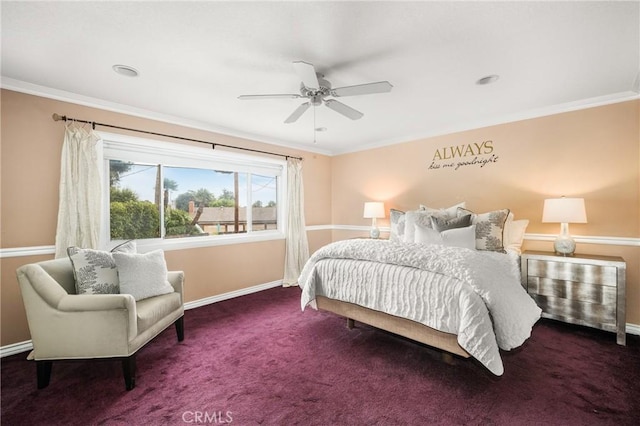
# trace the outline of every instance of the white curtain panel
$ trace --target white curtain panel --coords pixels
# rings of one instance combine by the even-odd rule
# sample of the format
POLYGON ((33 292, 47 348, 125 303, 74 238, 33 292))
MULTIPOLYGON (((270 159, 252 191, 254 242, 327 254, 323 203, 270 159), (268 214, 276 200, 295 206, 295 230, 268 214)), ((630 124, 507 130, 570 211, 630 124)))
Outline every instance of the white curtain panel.
POLYGON ((305 264, 309 257, 309 252, 304 213, 304 191, 302 173, 302 160, 289 158, 287 161, 287 191, 288 203, 286 239, 286 247, 283 286, 286 287, 297 285, 299 276, 305 264))
POLYGON ((61 158, 61 171, 59 191, 59 205, 56 238, 56 258, 67 256, 67 248, 71 246, 97 249, 100 243, 101 209, 102 195, 99 150, 101 140, 96 133, 71 123, 66 126, 61 158))

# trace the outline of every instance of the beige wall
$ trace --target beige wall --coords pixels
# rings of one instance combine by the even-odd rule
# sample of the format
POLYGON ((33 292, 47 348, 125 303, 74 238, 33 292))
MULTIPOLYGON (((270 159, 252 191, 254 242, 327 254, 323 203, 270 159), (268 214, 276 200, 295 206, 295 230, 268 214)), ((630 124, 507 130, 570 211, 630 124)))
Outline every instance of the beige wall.
MULTIPOLYGON (((12 248, 54 245, 57 218, 60 157, 64 127, 63 122, 54 122, 51 117, 53 113, 89 120, 232 145, 260 149, 304 158, 305 214, 308 225, 323 225, 331 222, 330 157, 211 133, 15 92, 3 90, 1 94, 1 204, 0 248, 12 248)), ((185 270, 185 301, 192 301, 282 279, 284 258, 284 241, 257 242, 166 252, 168 267, 174 270, 185 270)), ((49 259, 53 256, 24 256, 0 259, 1 333, 0 345, 6 345, 30 339, 15 272, 19 265, 49 259)), ((308 234, 312 251, 330 240, 331 231, 314 231, 308 234)))
MULTIPOLYGON (((410 210, 424 204, 434 207, 447 207, 463 200, 472 211, 483 212, 503 208, 510 208, 518 219, 530 219, 528 233, 557 234, 560 224, 541 224, 543 200, 550 197, 567 196, 585 197, 588 223, 569 225, 573 235, 640 238, 640 164, 639 119, 640 100, 610 105, 489 127, 333 157, 331 178, 332 182, 333 224, 368 226, 371 220, 362 218, 363 203, 368 200, 384 201, 387 208, 410 210), (458 169, 429 169, 436 151, 447 147, 478 143, 490 140, 498 160, 483 167, 465 166, 458 169)), ((578 252, 622 256, 627 262, 627 322, 640 325, 640 247, 613 245, 578 244, 578 252)), ((527 241, 524 248, 552 250, 552 242, 527 241)), ((354 233, 347 231, 334 231, 334 239, 349 237, 354 233)), ((388 218, 378 222, 382 226, 388 225, 388 218)))
MULTIPOLYGON (((542 224, 540 220, 543 198, 564 195, 585 197, 589 224, 571 226, 572 234, 579 235, 640 238, 640 100, 484 128, 332 157, 284 148, 24 94, 3 90, 1 96, 1 169, 0 248, 9 248, 54 245, 58 201, 59 163, 64 124, 51 120, 53 112, 79 118, 304 157, 305 209, 307 225, 342 225, 367 226, 371 222, 362 218, 363 202, 369 200, 385 200, 387 208, 414 209, 421 203, 436 207, 443 207, 465 200, 469 208, 479 212, 508 207, 519 217, 532 220, 528 232, 555 234, 560 226, 553 224, 542 224), (492 140, 497 161, 482 168, 469 166, 454 170, 429 170, 436 149, 492 140)), ((165 252, 169 268, 185 270, 187 302, 281 279, 284 250, 283 241, 270 241, 165 252)), ((1 346, 30 339, 14 271, 21 265, 47 259, 53 256, 27 256, 0 259, 1 346)), ((579 252, 623 256, 628 263, 627 322, 640 324, 640 247, 609 245, 579 244, 579 252)), ((308 232, 311 251, 333 240, 363 234, 357 231, 320 230, 308 232)), ((550 250, 551 242, 528 241, 525 248, 550 250)), ((380 226, 388 226, 388 220, 381 220, 380 226)))

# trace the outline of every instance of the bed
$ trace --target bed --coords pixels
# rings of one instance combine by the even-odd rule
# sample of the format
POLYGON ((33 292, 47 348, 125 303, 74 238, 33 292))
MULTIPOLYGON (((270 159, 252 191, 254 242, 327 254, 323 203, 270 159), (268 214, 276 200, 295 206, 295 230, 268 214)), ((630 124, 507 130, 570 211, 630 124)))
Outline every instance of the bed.
MULTIPOLYGON (((445 360, 452 360, 452 355, 475 358, 492 373, 499 376, 505 372, 499 350, 510 350, 521 346, 530 335, 533 326, 540 317, 541 311, 520 285, 518 254, 476 249, 468 244, 450 244, 443 240, 415 242, 417 236, 411 235, 412 242, 396 238, 389 240, 355 239, 334 242, 316 251, 305 265, 299 279, 302 309, 310 307, 327 311, 346 317, 350 328, 355 320, 408 338, 442 350, 445 360)), ((465 233, 475 232, 475 226, 471 226, 465 233)), ((417 227, 414 234, 424 231, 417 227)), ((443 231, 438 231, 438 237, 442 238, 443 231)), ((436 235, 431 228, 431 238, 436 235)))

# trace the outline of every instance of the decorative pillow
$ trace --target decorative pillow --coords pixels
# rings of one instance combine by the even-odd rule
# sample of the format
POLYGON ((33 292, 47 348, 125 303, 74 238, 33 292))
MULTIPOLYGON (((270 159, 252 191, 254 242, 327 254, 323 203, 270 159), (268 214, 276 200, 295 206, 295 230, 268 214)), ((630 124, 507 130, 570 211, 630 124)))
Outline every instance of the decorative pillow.
POLYGON ((173 292, 174 290, 167 278, 168 273, 163 250, 156 250, 145 254, 113 253, 113 258, 117 267, 120 286, 120 293, 133 295, 136 301, 173 292))
POLYGON ((464 208, 458 208, 458 215, 461 216, 468 214, 472 214, 471 223, 476 225, 476 249, 490 251, 505 252, 504 247, 504 227, 510 212, 509 209, 503 209, 481 214, 476 214, 464 208))
POLYGON ((390 235, 389 237, 390 241, 404 241, 405 225, 405 221, 406 217, 405 212, 393 209, 390 209, 390 235))
POLYGON ((507 220, 504 232, 504 247, 507 252, 512 252, 520 255, 523 241, 526 229, 529 223, 529 220, 514 220, 510 214, 510 220, 507 220))
POLYGON ((471 225, 471 214, 461 216, 449 219, 437 216, 432 216, 430 217, 432 228, 439 232, 451 229, 467 227, 471 225))
POLYGON ((448 215, 442 211, 416 211, 415 222, 418 225, 433 228, 432 222, 431 218, 436 217, 444 221, 449 219, 448 215))
POLYGON ((476 250, 476 225, 471 225, 466 227, 447 230, 440 233, 445 246, 468 248, 466 249, 476 250))
POLYGON ((442 238, 439 232, 432 228, 420 225, 415 225, 414 242, 417 243, 430 245, 433 244, 443 244, 442 238))
POLYGON ((109 251, 112 253, 118 252, 125 253, 135 253, 137 252, 137 248, 136 241, 134 240, 128 240, 114 247, 109 251))
POLYGON ((475 250, 475 243, 476 234, 475 225, 459 228, 455 228, 439 232, 434 229, 418 225, 416 225, 415 242, 423 244, 437 244, 452 247, 460 247, 475 250))
POLYGON ((457 208, 466 208, 466 202, 462 202, 447 208, 442 208, 438 209, 429 207, 424 205, 419 205, 419 211, 425 211, 438 214, 440 216, 444 216, 449 218, 453 218, 457 216, 457 208))
POLYGON ((76 294, 119 294, 119 285, 118 276, 115 263, 111 254, 118 252, 135 253, 136 249, 136 245, 135 241, 131 240, 112 248, 111 252, 91 249, 86 249, 75 247, 68 247, 67 253, 72 263, 76 289, 76 294))
POLYGON ((407 211, 405 214, 405 218, 404 237, 403 242, 414 242, 415 230, 416 216, 419 211, 407 211))
POLYGON ((433 226, 431 221, 431 217, 437 217, 445 220, 450 218, 445 210, 439 210, 432 209, 428 210, 420 210, 410 211, 406 213, 405 226, 405 231, 404 242, 414 242, 415 238, 415 227, 420 226, 428 228, 432 228, 433 226))

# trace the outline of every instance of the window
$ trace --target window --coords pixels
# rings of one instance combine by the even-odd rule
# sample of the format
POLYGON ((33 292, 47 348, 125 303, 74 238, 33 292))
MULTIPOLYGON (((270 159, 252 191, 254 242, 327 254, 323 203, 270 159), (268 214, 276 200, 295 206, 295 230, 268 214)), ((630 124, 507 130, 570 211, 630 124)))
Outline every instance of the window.
POLYGON ((129 239, 172 242, 187 241, 211 242, 215 240, 228 242, 259 237, 266 239, 283 237, 284 190, 286 163, 280 160, 191 146, 103 133, 104 159, 108 191, 105 198, 105 217, 109 218, 104 234, 106 241, 117 241, 129 239))
POLYGON ((157 238, 161 236, 161 230, 160 223, 161 213, 158 206, 161 204, 159 196, 154 189, 161 190, 157 183, 161 168, 157 165, 139 164, 117 160, 109 160, 109 194, 110 240, 157 238))

